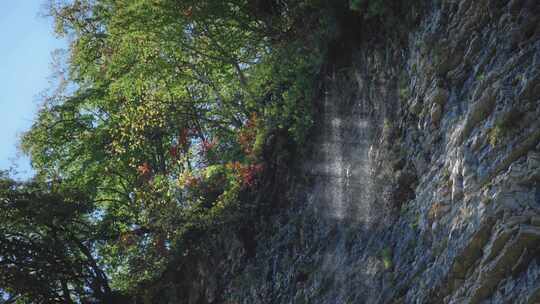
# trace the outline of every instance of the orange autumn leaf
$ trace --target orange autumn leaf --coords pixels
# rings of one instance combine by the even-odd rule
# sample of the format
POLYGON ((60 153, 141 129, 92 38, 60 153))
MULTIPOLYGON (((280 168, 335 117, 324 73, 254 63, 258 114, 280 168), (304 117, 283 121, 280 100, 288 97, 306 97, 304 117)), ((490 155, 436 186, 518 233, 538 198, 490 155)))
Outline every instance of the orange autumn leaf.
POLYGON ((147 176, 151 174, 152 169, 150 165, 146 162, 145 162, 137 167, 137 172, 138 170, 139 175, 143 176, 147 176))

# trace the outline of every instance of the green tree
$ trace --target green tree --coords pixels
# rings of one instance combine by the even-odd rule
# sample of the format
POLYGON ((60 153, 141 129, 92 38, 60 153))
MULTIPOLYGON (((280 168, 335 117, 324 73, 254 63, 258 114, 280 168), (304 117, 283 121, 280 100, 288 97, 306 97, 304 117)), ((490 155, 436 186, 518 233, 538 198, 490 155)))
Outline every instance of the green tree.
POLYGON ((109 281, 95 252, 96 244, 105 240, 104 236, 96 232, 95 223, 91 216, 93 205, 84 194, 76 191, 61 191, 52 185, 46 186, 30 182, 24 183, 16 182, 3 175, 0 180, 0 285, 4 294, 13 301, 39 303, 76 303, 92 301, 107 302, 118 296, 110 289, 109 281))

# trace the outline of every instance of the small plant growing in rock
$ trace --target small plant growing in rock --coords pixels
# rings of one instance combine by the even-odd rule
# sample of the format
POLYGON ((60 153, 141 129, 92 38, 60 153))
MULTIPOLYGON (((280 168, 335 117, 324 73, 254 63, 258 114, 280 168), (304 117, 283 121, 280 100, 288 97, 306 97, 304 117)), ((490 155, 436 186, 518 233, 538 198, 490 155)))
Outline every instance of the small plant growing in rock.
MULTIPOLYGON (((406 102, 411 96, 411 92, 408 85, 409 85, 409 80, 410 78, 405 71, 402 71, 399 76, 399 95, 400 99, 402 102, 406 102)), ((416 65, 417 64, 413 64, 414 69, 416 65)))
POLYGON ((481 82, 482 81, 486 78, 485 77, 483 73, 481 73, 477 75, 476 80, 481 82))
POLYGON ((351 0, 349 3, 349 8, 354 11, 359 11, 361 8, 362 0, 351 0))
POLYGON ((409 87, 405 87, 400 89, 399 94, 400 100, 405 101, 407 101, 408 100, 410 96, 410 92, 408 88, 409 87))
POLYGON ((407 204, 402 204, 400 209, 400 213, 401 215, 405 215, 407 212, 408 208, 407 204))
POLYGON ((409 226, 412 230, 417 230, 419 226, 420 220, 420 214, 416 214, 416 219, 415 217, 414 222, 410 223, 409 226))
POLYGON ((391 269, 393 265, 392 262, 392 251, 390 247, 386 247, 382 250, 381 254, 383 265, 385 270, 387 270, 391 269))
POLYGON ((448 168, 446 167, 444 167, 442 171, 442 177, 444 180, 448 180, 450 177, 450 172, 448 168))
POLYGON ((491 128, 488 134, 488 140, 491 146, 494 147, 499 143, 501 138, 504 137, 504 133, 505 133, 500 126, 493 126, 495 127, 491 128))
POLYGON ((517 128, 520 120, 524 114, 517 110, 512 110, 503 117, 497 120, 493 126, 488 133, 488 140, 491 146, 494 147, 501 143, 503 139, 505 139, 513 129, 517 128))
POLYGON ((494 200, 490 197, 485 197, 487 198, 484 198, 482 202, 486 205, 488 205, 492 203, 493 201, 494 200))

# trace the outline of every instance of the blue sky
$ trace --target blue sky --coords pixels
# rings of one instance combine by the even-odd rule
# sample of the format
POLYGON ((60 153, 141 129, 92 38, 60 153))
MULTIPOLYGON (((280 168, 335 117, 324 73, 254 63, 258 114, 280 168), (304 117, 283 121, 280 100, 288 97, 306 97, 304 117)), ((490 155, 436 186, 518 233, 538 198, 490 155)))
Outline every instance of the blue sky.
POLYGON ((14 165, 18 165, 19 177, 28 177, 31 173, 28 160, 18 155, 17 148, 20 133, 29 128, 37 109, 39 93, 49 87, 48 79, 51 74, 50 64, 52 51, 59 48, 65 48, 65 43, 57 39, 53 33, 52 20, 38 16, 44 0, 0 0, 0 169, 7 169, 14 165))

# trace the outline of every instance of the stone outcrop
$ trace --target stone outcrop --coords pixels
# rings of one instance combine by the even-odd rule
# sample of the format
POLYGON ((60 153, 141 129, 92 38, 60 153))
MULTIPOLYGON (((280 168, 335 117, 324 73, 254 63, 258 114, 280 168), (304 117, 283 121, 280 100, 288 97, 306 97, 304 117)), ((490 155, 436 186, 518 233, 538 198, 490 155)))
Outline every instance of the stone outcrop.
POLYGON ((440 0, 429 7, 409 33, 407 43, 389 39, 369 47, 360 45, 352 50, 349 65, 329 71, 321 104, 321 114, 317 123, 311 156, 301 161, 306 182, 293 186, 291 206, 271 219, 256 237, 254 257, 245 258, 239 245, 226 247, 230 254, 214 269, 220 273, 219 282, 201 286, 201 296, 191 297, 190 303, 446 303, 540 303, 540 2, 532 0, 440 0))

